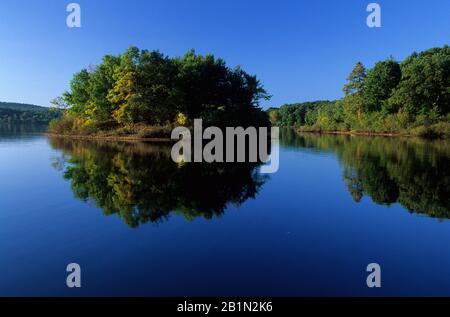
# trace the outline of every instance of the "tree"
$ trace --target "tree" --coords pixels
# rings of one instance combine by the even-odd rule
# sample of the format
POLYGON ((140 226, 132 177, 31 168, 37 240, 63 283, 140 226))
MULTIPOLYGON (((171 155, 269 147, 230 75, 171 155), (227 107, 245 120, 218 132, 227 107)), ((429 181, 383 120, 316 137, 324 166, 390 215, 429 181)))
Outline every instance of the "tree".
POLYGON ((352 71, 347 78, 347 82, 344 86, 343 90, 345 94, 346 99, 344 104, 346 108, 347 117, 352 118, 355 111, 356 111, 357 119, 359 122, 362 118, 362 116, 364 109, 364 105, 363 94, 365 86, 366 72, 365 68, 361 62, 357 62, 355 66, 352 71))
POLYGON ((269 118, 272 124, 278 124, 279 118, 279 112, 277 108, 272 108, 268 109, 269 118))
POLYGON ((56 109, 67 109, 69 106, 64 98, 60 96, 61 97, 57 97, 50 101, 50 104, 54 105, 56 109))
POLYGON ((366 112, 370 112, 383 110, 387 112, 394 112, 394 109, 386 102, 399 83, 401 78, 401 72, 400 65, 392 59, 386 61, 382 61, 375 64, 374 68, 370 69, 367 74, 367 77, 365 81, 364 98, 364 107, 366 112))
POLYGON ((343 90, 346 96, 356 94, 361 94, 363 91, 365 86, 366 72, 365 68, 361 62, 357 62, 355 66, 352 71, 347 78, 347 82, 344 86, 343 90))
POLYGON ((115 105, 112 117, 119 123, 130 123, 134 121, 136 116, 132 110, 132 105, 137 93, 137 69, 135 61, 139 56, 139 50, 133 46, 123 54, 120 59, 120 63, 114 66, 113 79, 114 77, 114 86, 108 92, 107 97, 108 101, 115 105))
POLYGON ((69 106, 72 113, 82 116, 85 115, 85 109, 86 105, 90 99, 90 76, 89 72, 85 69, 84 69, 74 75, 70 83, 70 92, 65 92, 62 97, 62 98, 69 106))
POLYGON ((111 121, 113 112, 117 109, 117 104, 111 102, 107 97, 109 92, 116 84, 115 75, 114 77, 117 68, 121 62, 121 56, 118 57, 110 55, 106 55, 103 59, 102 63, 96 67, 94 71, 89 76, 89 90, 88 101, 84 103, 85 112, 91 121, 96 122, 111 121))
POLYGON ((450 47, 447 45, 442 48, 433 48, 419 54, 414 53, 401 63, 402 79, 398 86, 395 90, 392 97, 389 101, 391 105, 397 108, 402 108, 410 114, 415 115, 422 113, 428 113, 435 108, 442 114, 446 114, 450 112, 450 47))

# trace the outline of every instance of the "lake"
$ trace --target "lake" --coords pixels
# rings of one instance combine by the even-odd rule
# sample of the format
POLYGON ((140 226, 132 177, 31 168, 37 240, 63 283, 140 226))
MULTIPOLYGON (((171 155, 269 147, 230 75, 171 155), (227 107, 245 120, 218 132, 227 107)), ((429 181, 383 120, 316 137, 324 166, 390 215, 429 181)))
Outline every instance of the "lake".
POLYGON ((87 141, 47 138, 40 128, 8 127, 0 128, 0 255, 0 296, 78 296, 83 295, 208 296, 313 296, 450 295, 450 141, 427 141, 418 139, 297 134, 290 130, 282 130, 280 144, 280 170, 274 174, 260 174, 258 165, 242 164, 172 163, 169 154, 170 148, 161 144, 87 141), (82 287, 71 289, 66 286, 66 266, 73 262, 81 265, 82 287), (382 288, 367 288, 368 263, 378 263, 381 268, 382 288))

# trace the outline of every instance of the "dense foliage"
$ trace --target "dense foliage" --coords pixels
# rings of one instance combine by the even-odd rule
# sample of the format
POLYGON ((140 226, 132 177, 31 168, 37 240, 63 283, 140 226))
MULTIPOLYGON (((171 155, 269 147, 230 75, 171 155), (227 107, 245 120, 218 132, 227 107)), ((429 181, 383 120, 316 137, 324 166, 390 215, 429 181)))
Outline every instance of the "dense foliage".
POLYGON ((0 102, 0 122, 15 123, 47 123, 54 119, 61 117, 61 111, 55 109, 36 106, 27 104, 13 103, 0 102))
POLYGON ((268 110, 269 116, 272 123, 284 126, 296 126, 303 130, 321 131, 326 130, 357 131, 395 133, 405 133, 421 135, 437 134, 450 136, 450 46, 445 46, 441 48, 433 48, 419 54, 414 53, 400 63, 390 59, 376 63, 373 68, 366 70, 362 63, 358 62, 348 77, 343 90, 345 95, 342 99, 335 101, 321 101, 289 105, 285 105, 279 108, 272 108, 268 110))
POLYGON ((268 95, 258 80, 238 67, 233 69, 229 68, 223 60, 210 55, 202 56, 190 51, 181 58, 170 58, 157 51, 140 50, 132 47, 119 56, 106 55, 100 65, 83 70, 75 74, 70 85, 70 90, 53 102, 68 109, 65 119, 52 125, 54 132, 90 132, 97 129, 116 129, 120 127, 131 127, 137 124, 160 126, 173 124, 190 125, 193 119, 202 118, 206 124, 243 126, 256 125, 270 125, 266 113, 259 108, 260 99, 269 99, 268 95))

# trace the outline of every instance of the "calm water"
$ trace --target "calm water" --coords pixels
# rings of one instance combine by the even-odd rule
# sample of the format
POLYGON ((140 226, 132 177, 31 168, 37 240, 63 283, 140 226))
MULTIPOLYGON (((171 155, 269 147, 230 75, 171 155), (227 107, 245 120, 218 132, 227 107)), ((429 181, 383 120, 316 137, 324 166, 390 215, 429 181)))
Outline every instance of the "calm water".
POLYGON ((185 296, 210 295, 450 295, 450 143, 442 141, 429 142, 411 139, 297 135, 288 130, 282 133, 279 172, 268 176, 259 174, 257 166, 224 164, 220 165, 195 164, 177 165, 170 160, 167 147, 141 143, 98 143, 46 138, 35 129, 0 128, 0 295, 181 295, 185 296), (382 289, 368 289, 366 285, 366 265, 372 262, 380 263, 382 270, 382 289), (66 265, 72 262, 80 263, 82 270, 82 289, 66 288, 66 265))

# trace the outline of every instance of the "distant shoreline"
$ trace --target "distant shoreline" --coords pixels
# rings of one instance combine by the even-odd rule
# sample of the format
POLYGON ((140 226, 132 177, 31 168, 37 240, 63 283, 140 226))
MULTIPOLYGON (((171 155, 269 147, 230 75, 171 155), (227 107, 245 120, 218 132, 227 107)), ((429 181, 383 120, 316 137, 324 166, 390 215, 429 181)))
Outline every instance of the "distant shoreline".
POLYGON ((327 130, 300 130, 296 129, 294 130, 298 133, 302 133, 323 134, 344 135, 370 136, 375 136, 396 137, 421 137, 416 135, 408 133, 398 133, 376 132, 354 131, 327 130))
POLYGON ((412 137, 426 139, 450 139, 450 135, 445 133, 443 134, 432 134, 434 133, 426 134, 417 134, 405 132, 383 132, 361 131, 354 131, 332 130, 306 129, 304 130, 301 128, 293 128, 298 133, 304 133, 336 135, 346 135, 369 136, 373 136, 396 137, 412 137))

